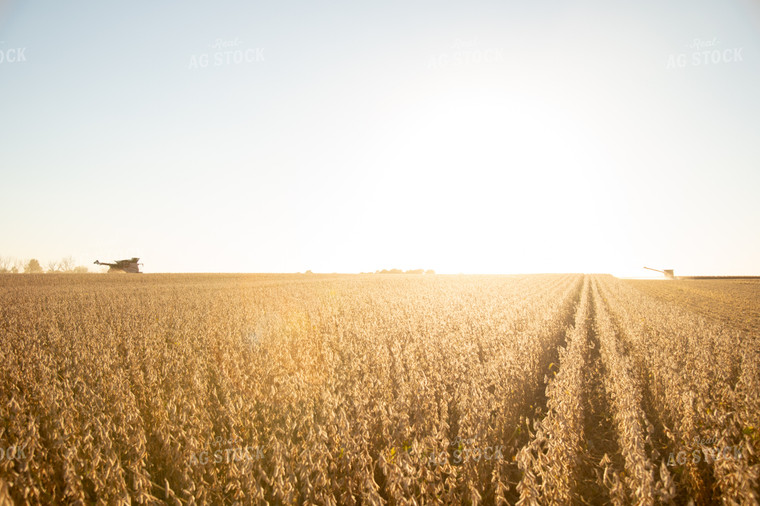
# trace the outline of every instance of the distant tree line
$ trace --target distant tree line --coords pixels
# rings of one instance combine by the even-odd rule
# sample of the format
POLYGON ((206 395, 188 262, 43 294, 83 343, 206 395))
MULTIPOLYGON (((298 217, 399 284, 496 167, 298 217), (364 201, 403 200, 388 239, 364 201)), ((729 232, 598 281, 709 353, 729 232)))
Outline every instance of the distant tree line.
POLYGON ((0 257, 0 274, 9 273, 15 274, 20 273, 86 273, 90 272, 87 266, 77 266, 73 258, 69 256, 64 258, 59 261, 51 261, 47 263, 47 268, 43 268, 38 259, 34 258, 27 261, 8 257, 0 257))
POLYGON ((435 274, 435 271, 431 269, 426 270, 422 269, 418 269, 408 270, 404 271, 400 269, 384 269, 375 271, 375 274, 435 274))

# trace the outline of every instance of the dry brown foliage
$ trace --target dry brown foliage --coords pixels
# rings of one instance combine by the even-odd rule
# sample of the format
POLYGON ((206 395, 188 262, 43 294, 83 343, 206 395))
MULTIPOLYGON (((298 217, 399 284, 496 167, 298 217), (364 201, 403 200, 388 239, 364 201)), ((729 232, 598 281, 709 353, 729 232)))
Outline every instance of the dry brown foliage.
POLYGON ((757 502, 760 399, 759 347, 753 326, 731 327, 671 295, 667 302, 608 276, 558 275, 509 276, 189 275, 102 276, 53 274, 44 276, 0 275, 0 504, 231 504, 567 504, 601 500, 618 504, 701 503, 751 504, 757 502), (713 447, 733 452, 716 454, 713 447))

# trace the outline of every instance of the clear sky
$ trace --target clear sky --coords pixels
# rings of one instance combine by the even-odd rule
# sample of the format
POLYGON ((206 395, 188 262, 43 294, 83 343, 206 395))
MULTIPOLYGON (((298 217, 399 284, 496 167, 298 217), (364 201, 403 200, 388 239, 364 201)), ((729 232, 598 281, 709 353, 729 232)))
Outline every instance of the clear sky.
POLYGON ((390 268, 427 268, 454 273, 593 272, 645 276, 642 265, 675 269, 677 274, 760 274, 760 5, 755 1, 530 1, 415 1, 23 2, 0 2, 0 256, 49 261, 72 255, 79 264, 140 256, 146 272, 353 272, 390 268))

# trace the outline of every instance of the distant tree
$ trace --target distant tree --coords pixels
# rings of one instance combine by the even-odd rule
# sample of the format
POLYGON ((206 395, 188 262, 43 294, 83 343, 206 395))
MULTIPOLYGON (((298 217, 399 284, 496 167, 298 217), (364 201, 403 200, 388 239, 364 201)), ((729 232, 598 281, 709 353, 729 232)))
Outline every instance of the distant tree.
POLYGON ((23 262, 15 258, 9 257, 0 257, 0 273, 17 273, 24 268, 23 262))
POLYGON ((435 271, 431 269, 429 269, 425 271, 425 275, 426 274, 430 275, 435 274, 435 271))
POLYGON ((75 273, 79 274, 88 273, 89 271, 88 267, 84 266, 76 266, 78 267, 73 268, 72 272, 75 273))
POLYGON ((75 266, 75 260, 70 256, 65 257, 58 263, 58 267, 60 271, 69 273, 70 272, 74 272, 75 266))
POLYGON ((60 268, 58 263, 54 261, 50 261, 47 265, 47 273, 56 273, 60 271, 60 268))
POLYGON ((413 270, 407 270, 406 273, 409 274, 423 274, 425 270, 421 269, 415 269, 413 270))
POLYGON ((27 264, 25 268, 25 273, 42 273, 43 269, 38 260, 33 258, 27 264))
POLYGON ((308 270, 304 272, 306 273, 304 274, 312 274, 314 273, 310 270, 308 270))

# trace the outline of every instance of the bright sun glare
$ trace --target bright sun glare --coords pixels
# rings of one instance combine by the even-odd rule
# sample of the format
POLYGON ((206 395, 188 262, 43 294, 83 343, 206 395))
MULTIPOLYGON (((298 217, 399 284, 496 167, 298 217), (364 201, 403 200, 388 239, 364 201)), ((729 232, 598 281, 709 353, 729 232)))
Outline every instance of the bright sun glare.
MULTIPOLYGON (((408 229, 405 235, 408 257, 428 258, 442 272, 525 272, 594 270, 600 263, 610 265, 603 257, 589 258, 587 245, 578 243, 580 231, 584 241, 593 241, 593 230, 605 234, 605 227, 614 226, 613 219, 597 210, 609 200, 602 189, 611 182, 603 170, 609 159, 593 131, 572 111, 524 94, 510 93, 486 86, 445 88, 419 99, 399 117, 391 116, 388 121, 394 125, 383 141, 394 148, 386 151, 370 172, 386 174, 388 181, 403 181, 403 189, 379 186, 374 201, 386 200, 390 190, 402 196, 386 208, 382 219, 404 224, 410 216, 424 216, 423 228, 432 233, 420 234, 418 228, 408 229), (431 235, 450 240, 430 240, 431 235)), ((596 250, 603 254, 609 249, 600 244, 596 250)))

